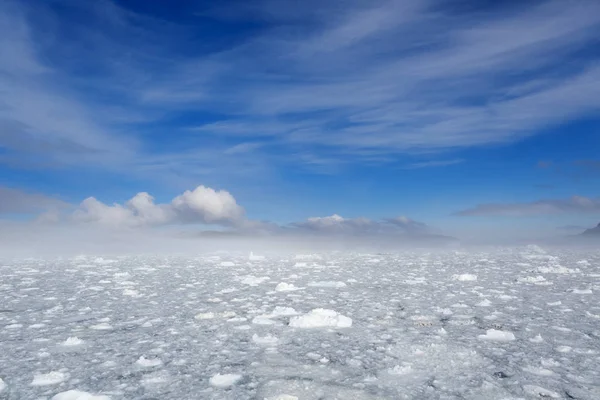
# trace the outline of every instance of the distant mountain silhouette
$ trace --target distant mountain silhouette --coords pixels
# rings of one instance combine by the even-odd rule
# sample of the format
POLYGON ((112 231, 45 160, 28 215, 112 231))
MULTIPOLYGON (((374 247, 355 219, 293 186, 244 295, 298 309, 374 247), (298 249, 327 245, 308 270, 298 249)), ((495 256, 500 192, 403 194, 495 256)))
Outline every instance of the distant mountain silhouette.
POLYGON ((588 229, 581 234, 581 235, 588 236, 596 236, 600 237, 600 223, 594 228, 588 229))

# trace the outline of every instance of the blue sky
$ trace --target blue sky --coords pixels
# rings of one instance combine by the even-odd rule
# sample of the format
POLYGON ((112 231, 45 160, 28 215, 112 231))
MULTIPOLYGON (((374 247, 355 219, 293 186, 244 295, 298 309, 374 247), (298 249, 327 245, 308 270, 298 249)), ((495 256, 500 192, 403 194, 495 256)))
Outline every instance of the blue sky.
POLYGON ((102 0, 87 2, 71 0, 7 1, 0 5, 0 188, 0 218, 51 221, 137 226, 192 223, 250 229, 258 223, 296 226, 337 214, 344 218, 323 221, 355 227, 359 217, 379 222, 402 216, 436 231, 461 236, 496 230, 511 236, 527 224, 527 233, 562 234, 559 226, 594 226, 600 219, 600 53, 600 4, 596 1, 437 1, 433 0, 296 2, 284 0, 159 2, 102 0), (138 193, 149 192, 154 199, 143 210, 126 202, 138 193), (177 206, 170 201, 188 190, 195 194, 177 206), (79 203, 91 196, 102 206, 93 210, 79 203), (231 199, 236 203, 229 216, 220 213, 231 199))

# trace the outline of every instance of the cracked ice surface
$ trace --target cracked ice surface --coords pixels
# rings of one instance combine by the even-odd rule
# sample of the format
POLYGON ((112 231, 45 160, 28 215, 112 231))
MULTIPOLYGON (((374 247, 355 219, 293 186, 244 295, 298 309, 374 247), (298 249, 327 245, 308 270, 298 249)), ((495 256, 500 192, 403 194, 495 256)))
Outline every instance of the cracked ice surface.
POLYGON ((0 260, 0 399, 446 399, 600 399, 600 251, 548 250, 532 247, 484 252, 410 252, 395 254, 332 254, 253 257, 220 254, 188 258, 166 257, 82 257, 58 260, 0 260))

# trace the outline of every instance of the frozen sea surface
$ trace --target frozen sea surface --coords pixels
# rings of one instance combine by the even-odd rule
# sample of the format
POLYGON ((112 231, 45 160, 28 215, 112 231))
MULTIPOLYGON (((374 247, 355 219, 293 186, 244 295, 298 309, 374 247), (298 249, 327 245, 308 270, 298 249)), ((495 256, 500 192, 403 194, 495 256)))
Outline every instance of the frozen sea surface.
POLYGON ((600 399, 600 252, 544 250, 530 247, 474 253, 448 252, 385 254, 333 254, 272 257, 221 255, 190 258, 126 257, 113 259, 90 257, 59 260, 5 260, 0 263, 0 399, 104 399, 461 399, 600 399))

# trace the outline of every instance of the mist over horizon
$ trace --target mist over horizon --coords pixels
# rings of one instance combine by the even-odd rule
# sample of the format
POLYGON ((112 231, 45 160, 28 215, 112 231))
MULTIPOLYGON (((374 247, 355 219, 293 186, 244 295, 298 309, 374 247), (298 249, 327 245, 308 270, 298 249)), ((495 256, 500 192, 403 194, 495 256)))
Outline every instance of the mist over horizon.
MULTIPOLYGON (((234 0, 219 4, 197 0, 175 5, 117 0, 103 0, 90 4, 68 0, 6 0, 0 6, 0 230, 16 247, 71 249, 81 232, 112 248, 120 246, 110 238, 118 236, 137 248, 136 237, 168 237, 165 232, 223 232, 222 240, 275 237, 284 242, 314 242, 319 248, 361 238, 372 247, 441 240, 440 235, 455 238, 463 244, 509 245, 533 242, 558 243, 600 223, 600 164, 596 149, 600 147, 600 72, 595 44, 600 31, 600 6, 596 1, 566 2, 550 0, 524 4, 465 1, 463 6, 443 0, 394 0, 292 3, 261 0, 247 4, 234 0)), ((168 238, 171 247, 189 246, 168 238)), ((199 234, 198 242, 207 241, 207 233, 199 234)))

